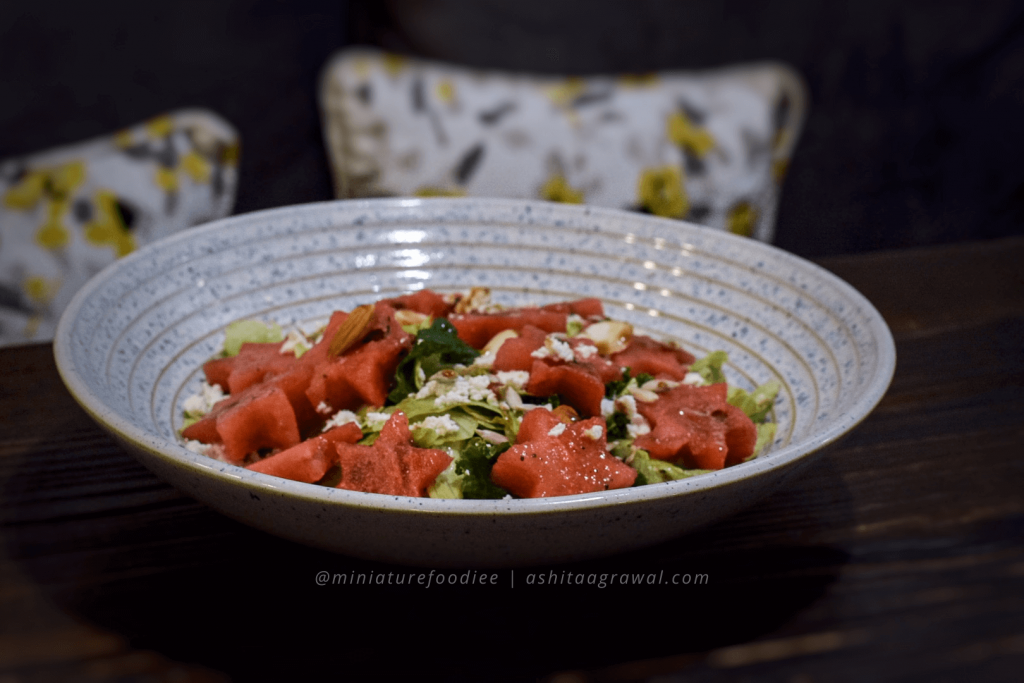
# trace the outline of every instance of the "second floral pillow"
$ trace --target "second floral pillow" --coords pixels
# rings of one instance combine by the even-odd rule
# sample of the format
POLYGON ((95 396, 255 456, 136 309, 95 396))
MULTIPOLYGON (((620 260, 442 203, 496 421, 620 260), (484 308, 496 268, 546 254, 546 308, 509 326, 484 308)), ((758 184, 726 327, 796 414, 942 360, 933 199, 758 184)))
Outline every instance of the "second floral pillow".
POLYGON ((484 196, 540 199, 637 210, 690 221, 771 242, 780 186, 805 114, 806 92, 801 80, 789 68, 775 64, 750 65, 703 72, 666 72, 637 76, 598 76, 570 78, 508 74, 404 58, 364 48, 340 52, 326 66, 320 87, 325 133, 338 198, 381 196, 484 196))

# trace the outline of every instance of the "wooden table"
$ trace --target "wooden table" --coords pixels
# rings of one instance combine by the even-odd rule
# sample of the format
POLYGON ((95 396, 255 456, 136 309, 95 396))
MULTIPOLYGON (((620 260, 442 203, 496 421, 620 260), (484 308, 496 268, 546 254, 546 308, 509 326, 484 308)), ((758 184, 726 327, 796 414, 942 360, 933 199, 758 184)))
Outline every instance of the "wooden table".
POLYGON ((846 439, 818 457, 783 490, 735 517, 695 534, 641 552, 568 566, 536 568, 561 581, 605 573, 691 577, 690 585, 526 587, 527 570, 499 572, 498 586, 316 586, 316 572, 386 574, 398 569, 292 545, 224 518, 163 484, 116 446, 74 403, 58 378, 48 345, 0 350, 0 681, 181 681, 355 679, 490 681, 776 680, 799 682, 838 680, 1021 680, 1024 659, 1024 237, 998 241, 831 258, 820 262, 861 290, 883 313, 897 340, 898 366, 891 389, 876 411, 846 439))

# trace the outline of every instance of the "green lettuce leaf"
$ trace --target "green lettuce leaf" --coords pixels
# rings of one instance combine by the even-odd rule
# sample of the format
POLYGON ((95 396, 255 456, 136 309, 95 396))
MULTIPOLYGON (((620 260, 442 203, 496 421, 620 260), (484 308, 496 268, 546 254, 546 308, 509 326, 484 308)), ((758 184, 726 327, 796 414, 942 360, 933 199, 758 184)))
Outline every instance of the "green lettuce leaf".
POLYGON ((642 478, 644 484, 660 483, 666 481, 677 480, 711 472, 713 470, 693 469, 685 469, 671 463, 651 458, 645 450, 637 450, 634 454, 632 460, 629 464, 638 471, 638 482, 642 478))
POLYGON ((714 351, 697 360, 690 366, 689 371, 698 373, 709 384, 714 384, 726 382, 726 378, 722 368, 724 364, 728 361, 728 354, 724 351, 714 351))
POLYGON ((389 396, 389 401, 396 404, 410 394, 419 390, 428 378, 441 370, 459 365, 469 365, 481 354, 459 338, 453 325, 447 319, 437 318, 429 328, 418 331, 412 351, 399 363, 395 374, 396 386, 389 396))
POLYGON ((284 335, 280 326, 275 323, 269 324, 256 320, 245 320, 231 323, 225 328, 224 355, 229 356, 237 356, 243 343, 274 343, 283 341, 284 335))
POLYGON ((728 392, 727 399, 728 403, 743 410, 753 422, 758 423, 764 422, 781 388, 780 383, 774 379, 755 388, 754 392, 748 392, 742 388, 730 386, 728 392))
POLYGON ((753 452, 746 460, 750 460, 757 457, 762 451, 765 448, 773 442, 777 431, 777 424, 767 422, 756 425, 757 431, 757 438, 753 452))

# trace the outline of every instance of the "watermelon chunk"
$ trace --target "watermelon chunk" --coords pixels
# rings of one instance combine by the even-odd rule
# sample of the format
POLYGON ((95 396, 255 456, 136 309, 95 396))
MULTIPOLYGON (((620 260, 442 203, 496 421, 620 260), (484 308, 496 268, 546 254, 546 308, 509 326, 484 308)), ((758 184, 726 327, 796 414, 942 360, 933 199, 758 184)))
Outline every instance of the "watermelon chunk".
POLYGON ((509 328, 518 332, 530 324, 547 332, 565 332, 568 316, 566 312, 548 311, 537 308, 521 308, 498 313, 482 314, 473 313, 450 316, 450 320, 457 331, 459 337, 475 349, 480 349, 495 335, 509 328))
POLYGON ((317 352, 308 363, 316 363, 305 395, 312 406, 319 406, 324 403, 334 410, 357 408, 363 404, 382 406, 386 400, 397 365, 404 351, 411 347, 414 337, 405 332, 394 317, 394 308, 383 302, 378 302, 367 330, 366 340, 350 348, 340 356, 332 358, 326 351, 320 352, 321 345, 329 346, 333 333, 330 326, 336 322, 334 317, 323 340, 303 356, 302 360, 317 352))
POLYGON ((434 318, 447 317, 454 308, 454 304, 447 302, 443 296, 428 289, 424 289, 413 293, 389 299, 385 299, 384 303, 391 305, 395 310, 404 309, 411 310, 434 318))
POLYGON ((643 373, 649 374, 655 377, 680 381, 684 378, 695 357, 679 347, 664 343, 644 335, 634 335, 626 349, 611 356, 612 362, 623 368, 629 368, 633 377, 643 373))
POLYGON ((349 423, 300 443, 292 447, 250 465, 248 469, 270 475, 307 483, 314 483, 322 479, 338 460, 336 443, 355 443, 362 438, 362 431, 356 423, 349 423))
POLYGON ((205 443, 223 443, 225 459, 234 464, 241 464, 249 453, 266 448, 289 448, 300 442, 300 433, 294 410, 284 391, 274 384, 258 384, 240 393, 228 397, 216 404, 208 415, 184 430, 182 434, 185 438, 197 440, 205 443))
POLYGON ((407 417, 403 412, 397 410, 385 424, 378 438, 371 446, 342 443, 336 445, 341 472, 341 479, 336 488, 375 493, 415 497, 425 497, 429 487, 453 459, 441 449, 423 449, 413 445, 407 417))
POLYGON ((713 470, 722 469, 725 465, 740 462, 752 453, 756 440, 756 428, 751 420, 740 410, 726 402, 727 387, 724 383, 699 387, 682 384, 660 395, 657 401, 637 404, 637 411, 651 423, 651 432, 637 437, 634 443, 639 448, 646 450, 652 458, 681 463, 686 467, 713 470))
POLYGON ((556 394, 564 401, 586 416, 601 416, 601 402, 605 394, 605 385, 593 370, 588 366, 574 363, 562 364, 555 364, 535 359, 530 372, 530 378, 525 388, 528 393, 538 396, 545 396, 556 394))
POLYGON ((601 319, 605 318, 603 305, 600 299, 594 298, 586 298, 579 300, 549 304, 542 307, 542 310, 560 312, 578 315, 586 319, 601 319))
POLYGON ((267 377, 284 373, 293 368, 297 361, 293 353, 280 354, 280 348, 282 344, 278 343, 243 343, 238 355, 234 357, 234 361, 227 379, 228 386, 227 391, 232 394, 240 392, 252 385, 262 381, 267 377))
POLYGON ((532 410, 523 418, 516 444, 499 456, 493 467, 491 476, 494 483, 517 496, 527 498, 569 495, 630 487, 635 481, 637 472, 606 451, 606 426, 604 420, 598 417, 566 424, 551 412, 541 408, 532 410))
POLYGON ((526 325, 519 332, 519 336, 508 339, 500 346, 496 353, 492 368, 495 372, 504 371, 530 371, 535 360, 531 354, 542 346, 547 334, 544 330, 532 325, 526 325))

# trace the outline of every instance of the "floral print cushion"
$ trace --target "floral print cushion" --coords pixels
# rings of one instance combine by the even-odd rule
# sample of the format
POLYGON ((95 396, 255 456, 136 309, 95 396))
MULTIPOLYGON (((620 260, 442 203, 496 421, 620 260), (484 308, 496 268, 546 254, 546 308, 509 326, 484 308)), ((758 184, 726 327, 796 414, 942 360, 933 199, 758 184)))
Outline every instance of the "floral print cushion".
POLYGON ((323 71, 320 94, 325 136, 338 197, 464 195, 538 199, 631 209, 690 221, 771 242, 780 185, 805 115, 806 91, 800 78, 786 67, 772 63, 698 72, 668 72, 637 76, 601 76, 566 78, 491 72, 401 57, 363 47, 335 54, 323 71))
POLYGON ((80 287, 93 275, 118 258, 150 242, 199 223, 226 216, 234 205, 240 139, 232 127, 214 114, 200 110, 180 110, 102 138, 25 157, 0 161, 0 346, 52 340, 60 313, 80 287))

